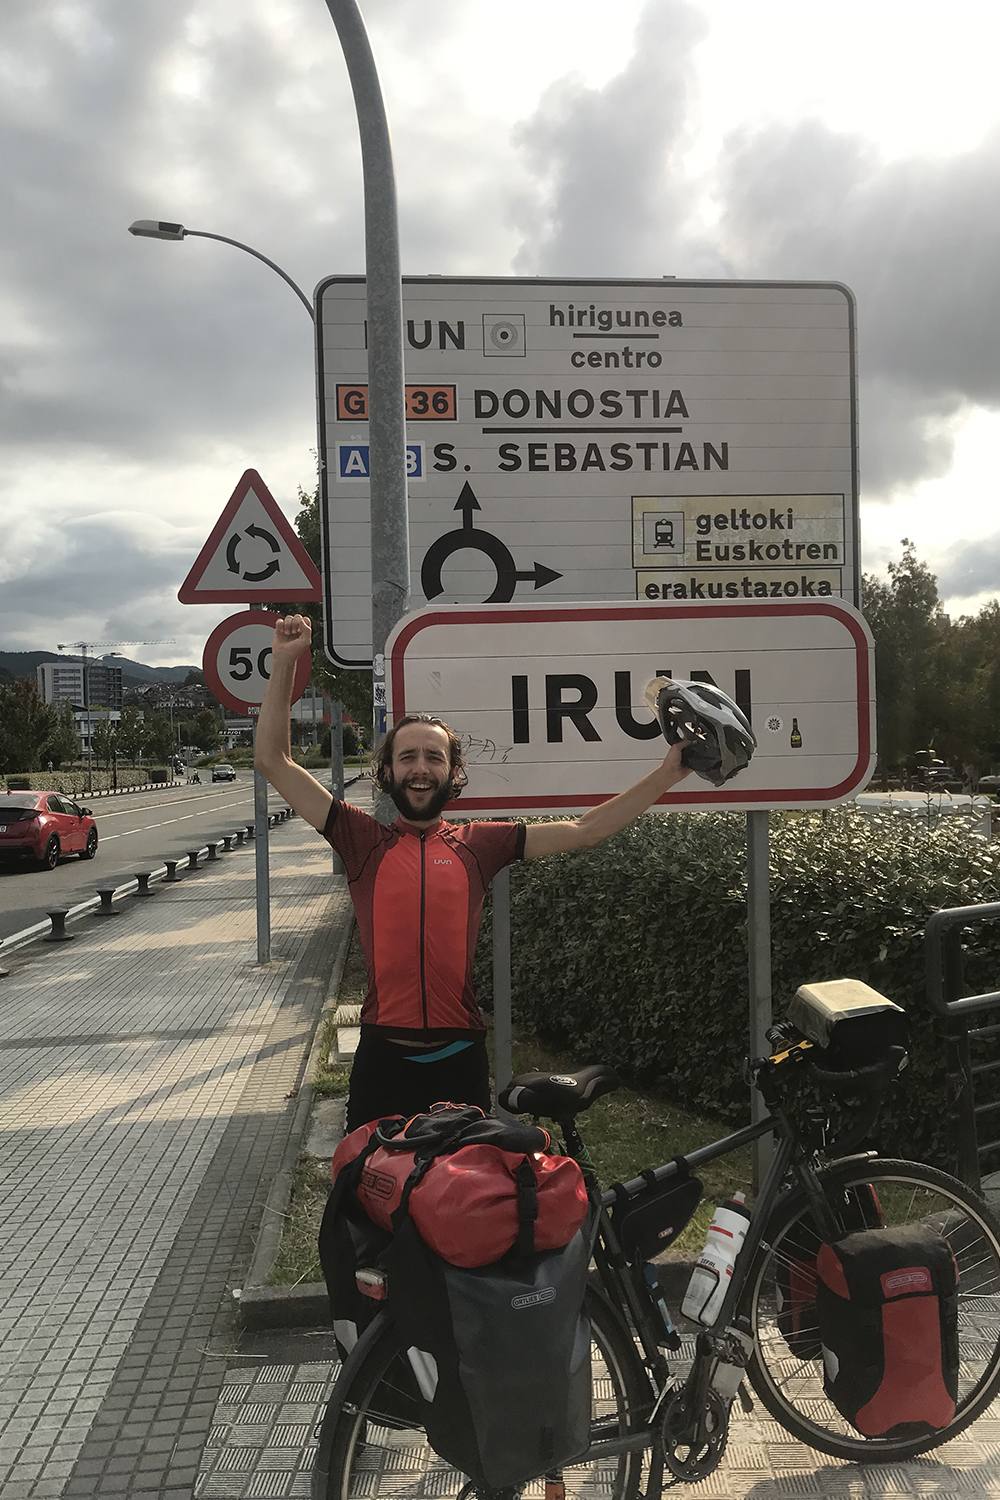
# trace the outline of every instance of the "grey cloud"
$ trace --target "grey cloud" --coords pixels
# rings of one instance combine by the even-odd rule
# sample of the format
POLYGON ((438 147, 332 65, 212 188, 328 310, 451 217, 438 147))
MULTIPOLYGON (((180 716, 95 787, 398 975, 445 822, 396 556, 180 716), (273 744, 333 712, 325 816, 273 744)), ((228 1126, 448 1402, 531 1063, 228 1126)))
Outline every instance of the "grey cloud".
POLYGON ((985 592, 1000 593, 1000 531, 990 536, 954 546, 935 562, 935 569, 940 595, 944 598, 970 598, 985 592))
POLYGON ((680 236, 692 194, 691 184, 667 186, 667 172, 682 142, 692 88, 691 50, 707 31, 705 19, 690 5, 671 0, 645 6, 637 28, 634 53, 624 70, 599 89, 587 88, 578 79, 568 78, 550 87, 535 115, 520 128, 515 137, 535 175, 538 191, 519 202, 516 218, 524 228, 524 243, 514 265, 520 273, 575 275, 656 275, 675 270, 671 248, 680 236))

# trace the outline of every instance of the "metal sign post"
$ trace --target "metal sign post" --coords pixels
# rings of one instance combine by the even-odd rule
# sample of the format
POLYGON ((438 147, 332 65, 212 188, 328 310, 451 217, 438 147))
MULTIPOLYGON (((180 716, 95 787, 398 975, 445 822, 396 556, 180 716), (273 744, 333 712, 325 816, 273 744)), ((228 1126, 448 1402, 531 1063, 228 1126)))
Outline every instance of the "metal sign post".
MULTIPOLYGON (((257 941, 257 962, 262 965, 270 962, 270 946, 271 942, 270 921, 268 798, 268 783, 262 772, 255 766, 254 777, 255 869, 257 941)), ((255 749, 257 728, 255 723, 253 733, 255 749)))
MULTIPOLYGON (((366 665, 372 664, 376 748, 385 731, 384 641, 408 607, 410 582, 403 350, 403 324, 396 191, 390 136, 375 62, 356 0, 326 0, 338 32, 353 91, 359 127, 364 185, 366 276, 364 295, 367 357, 371 407, 369 429, 371 627, 371 655, 366 665)), ((376 799, 376 815, 396 816, 392 808, 382 809, 376 799)), ((322 336, 317 336, 318 357, 322 363, 322 336)))
MULTIPOLYGON (((750 1057, 762 1057, 771 1050, 765 1036, 772 1020, 771 951, 769 872, 769 811, 747 812, 747 902, 750 1057)), ((753 1182, 755 1191, 759 1190, 770 1164, 773 1153, 773 1139, 764 1136, 753 1144, 753 1182)), ((754 1124, 768 1113, 766 1106, 756 1090, 751 1090, 751 1119, 754 1124)))

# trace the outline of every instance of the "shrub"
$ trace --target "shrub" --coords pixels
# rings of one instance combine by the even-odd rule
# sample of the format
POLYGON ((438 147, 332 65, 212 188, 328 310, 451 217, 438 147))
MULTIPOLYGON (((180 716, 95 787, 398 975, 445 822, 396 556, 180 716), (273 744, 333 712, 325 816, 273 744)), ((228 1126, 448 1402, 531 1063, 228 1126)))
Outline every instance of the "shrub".
MULTIPOLYGON (((5 787, 10 790, 23 789, 58 792, 77 799, 88 796, 88 773, 86 768, 75 767, 52 772, 33 772, 18 776, 0 777, 0 788, 5 787)), ((126 767, 118 765, 117 786, 119 790, 146 785, 151 778, 145 768, 126 767)), ((94 792, 110 790, 113 784, 112 772, 95 769, 92 773, 92 788, 94 792)), ((170 773, 166 772, 166 779, 170 779, 170 773)))
MULTIPOLYGON (((748 1117, 747 1089, 741 1074, 748 1029, 745 820, 734 814, 678 814, 665 818, 648 816, 595 850, 514 866, 512 873, 512 984, 514 1017, 554 1048, 588 1061, 610 1062, 642 1086, 664 1091, 683 1106, 742 1124, 748 1117)), ((953 1138, 944 1075, 944 1033, 925 1005, 923 933, 928 914, 940 908, 1000 900, 1000 863, 988 844, 949 822, 929 831, 914 820, 887 815, 869 820, 849 806, 829 813, 772 815, 771 880, 774 1014, 780 1018, 799 983, 843 977, 860 978, 907 1008, 911 1019, 911 1063, 883 1112, 879 1137, 881 1148, 946 1164, 953 1162, 953 1138)), ((976 929, 966 946, 966 982, 978 992, 996 989, 1000 958, 1000 926, 976 929)), ((492 991, 488 943, 483 944, 477 971, 478 990, 487 999, 492 991)))

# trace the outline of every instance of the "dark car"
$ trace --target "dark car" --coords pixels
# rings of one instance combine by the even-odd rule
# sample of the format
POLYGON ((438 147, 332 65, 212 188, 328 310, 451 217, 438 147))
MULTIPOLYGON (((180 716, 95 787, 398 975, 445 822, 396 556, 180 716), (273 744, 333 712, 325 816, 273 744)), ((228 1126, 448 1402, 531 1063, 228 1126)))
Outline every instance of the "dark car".
POLYGON ((0 793, 0 860, 30 859, 43 868, 54 869, 62 855, 76 853, 83 859, 91 859, 96 855, 98 844, 97 828, 89 809, 80 806, 59 793, 29 791, 0 793))
POLYGON ((213 768, 212 775, 212 779, 213 783, 217 781, 235 781, 237 778, 236 770, 230 765, 226 764, 218 764, 213 768))

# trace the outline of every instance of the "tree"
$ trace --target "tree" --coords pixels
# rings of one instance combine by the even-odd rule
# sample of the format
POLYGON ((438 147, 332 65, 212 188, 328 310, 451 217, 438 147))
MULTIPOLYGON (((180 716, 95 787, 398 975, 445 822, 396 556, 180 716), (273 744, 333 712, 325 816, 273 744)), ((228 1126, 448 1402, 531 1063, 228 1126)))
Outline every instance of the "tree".
POLYGON ((199 669, 191 667, 182 685, 186 687, 195 685, 204 686, 204 673, 199 669))
POLYGON ((54 705, 44 703, 32 679, 19 679, 8 685, 0 686, 0 773, 23 772, 40 769, 43 750, 58 734, 59 716, 54 705))
POLYGON ((168 717, 161 713, 156 713, 147 721, 146 738, 143 753, 156 762, 166 764, 175 752, 175 736, 168 717))
POLYGON ((903 538, 903 558, 897 563, 890 563, 888 583, 865 574, 863 585, 863 609, 875 640, 878 738, 879 756, 884 766, 914 766, 917 751, 937 746, 942 733, 952 727, 942 701, 941 682, 943 659, 950 623, 940 607, 935 576, 917 559, 913 543, 903 538))
POLYGON ((102 763, 109 767, 117 747, 117 735, 113 721, 106 718, 102 718, 94 723, 91 740, 94 757, 99 767, 102 763))
POLYGON ((135 766, 144 748, 146 735, 146 727, 139 710, 133 706, 127 706, 122 711, 116 736, 119 755, 135 766))
POLYGON ((57 770, 63 762, 75 762, 80 754, 80 741, 76 726, 71 703, 67 700, 63 700, 61 709, 55 709, 55 726, 52 736, 42 752, 44 759, 51 759, 57 770))

